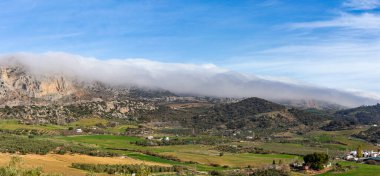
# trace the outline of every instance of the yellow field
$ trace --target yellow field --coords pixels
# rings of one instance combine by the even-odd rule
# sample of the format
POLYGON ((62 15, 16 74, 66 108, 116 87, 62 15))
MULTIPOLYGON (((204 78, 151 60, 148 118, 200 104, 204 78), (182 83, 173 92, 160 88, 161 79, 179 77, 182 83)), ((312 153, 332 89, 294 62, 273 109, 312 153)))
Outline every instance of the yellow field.
MULTIPOLYGON (((21 165, 26 168, 30 168, 41 167, 45 173, 56 173, 69 176, 76 175, 81 176, 85 176, 86 172, 81 170, 75 169, 70 167, 72 163, 79 163, 102 164, 140 164, 151 165, 170 166, 160 163, 146 162, 130 158, 112 157, 114 158, 106 157, 98 157, 83 155, 73 154, 75 155, 63 155, 53 154, 41 155, 30 154, 26 155, 18 155, 22 160, 21 165)), ((0 166, 4 166, 8 164, 12 156, 16 156, 11 154, 0 154, 0 166)))

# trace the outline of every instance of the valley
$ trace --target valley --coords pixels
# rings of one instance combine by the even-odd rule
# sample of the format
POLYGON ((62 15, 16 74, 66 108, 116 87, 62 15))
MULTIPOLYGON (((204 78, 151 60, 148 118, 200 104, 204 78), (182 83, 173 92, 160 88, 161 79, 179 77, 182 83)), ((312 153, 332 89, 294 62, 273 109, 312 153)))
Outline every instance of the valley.
POLYGON ((4 105, 0 107, 0 149, 2 161, 1 166, 10 169, 14 159, 20 160, 16 168, 23 164, 23 169, 31 169, 41 174, 76 175, 105 175, 121 173, 128 174, 147 175, 243 175, 259 173, 263 168, 265 172, 272 172, 285 175, 333 175, 346 174, 367 171, 361 175, 372 175, 380 166, 347 162, 343 159, 350 152, 360 147, 367 151, 379 151, 378 129, 380 105, 350 108, 319 101, 279 101, 275 102, 256 97, 246 98, 225 98, 179 95, 164 90, 133 87, 110 86, 99 82, 83 82, 63 75, 59 78, 46 75, 42 77, 30 74, 22 67, 3 68, 2 72, 3 86, 0 98, 4 105), (331 165, 320 171, 301 169, 294 164, 303 164, 304 156, 315 153, 327 154, 331 165))
POLYGON ((319 0, 309 1, 275 0, 97 0, 0 0, 0 176, 380 176, 380 0, 319 0))
MULTIPOLYGON (((380 150, 372 142, 355 137, 373 127, 366 125, 360 125, 352 129, 335 131, 326 131, 317 128, 309 129, 298 128, 295 123, 295 129, 286 129, 281 128, 277 130, 269 129, 265 134, 256 132, 254 128, 247 129, 227 129, 219 128, 215 129, 193 128, 180 127, 181 122, 171 123, 163 121, 159 124, 155 118, 155 123, 143 123, 127 119, 114 119, 86 116, 79 120, 64 124, 53 124, 49 123, 37 124, 24 123, 21 119, 13 119, 1 120, 0 127, 4 141, 0 146, 0 150, 4 152, 1 158, 6 158, 1 165, 5 166, 12 156, 19 156, 27 167, 42 167, 43 172, 65 175, 85 175, 92 172, 73 168, 74 163, 89 164, 132 165, 149 165, 182 167, 181 174, 207 175, 212 172, 223 173, 227 174, 233 170, 248 170, 252 168, 266 168, 275 162, 287 165, 296 162, 302 162, 302 156, 308 154, 316 152, 327 153, 333 163, 341 163, 346 166, 352 164, 341 159, 349 151, 354 150, 359 146, 366 150, 380 150), (29 142, 37 145, 33 150, 24 149, 29 142), (10 148, 16 148, 11 142, 17 142, 17 148, 11 152, 10 148), (45 141, 54 146, 46 147, 45 141), (34 141, 42 141, 40 146, 34 141), (41 154, 39 147, 45 149, 41 154), (49 165, 42 164, 47 161, 49 165), (304 129, 298 132, 296 129, 304 129)), ((348 171, 346 174, 366 171, 369 175, 377 170, 378 166, 355 164, 354 168, 348 171)), ((339 175, 340 172, 329 172, 322 175, 339 175)), ((174 175, 178 172, 167 172, 160 175, 174 175)), ((291 171, 298 175, 309 175, 301 172, 291 171)), ((108 173, 93 173, 97 175, 103 175, 108 173)), ((259 118, 267 117, 259 113, 259 118)))

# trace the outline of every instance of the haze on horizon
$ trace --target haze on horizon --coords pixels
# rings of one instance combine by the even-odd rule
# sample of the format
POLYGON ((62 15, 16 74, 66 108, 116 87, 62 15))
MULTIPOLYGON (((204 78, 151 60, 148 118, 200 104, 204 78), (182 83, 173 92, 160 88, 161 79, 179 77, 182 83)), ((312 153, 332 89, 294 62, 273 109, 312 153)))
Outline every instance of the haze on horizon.
POLYGON ((1 63, 7 63, 11 57, 21 62, 37 73, 46 73, 57 72, 75 75, 87 80, 99 80, 113 84, 132 85, 166 89, 177 93, 213 96, 240 97, 254 96, 272 99, 316 99, 349 106, 377 103, 380 98, 380 83, 378 78, 380 69, 380 0, 346 0, 322 2, 317 0, 293 3, 289 0, 241 1, 239 3, 227 1, 77 1, 57 1, 24 0, 20 1, 0 1, 0 40, 1 63))

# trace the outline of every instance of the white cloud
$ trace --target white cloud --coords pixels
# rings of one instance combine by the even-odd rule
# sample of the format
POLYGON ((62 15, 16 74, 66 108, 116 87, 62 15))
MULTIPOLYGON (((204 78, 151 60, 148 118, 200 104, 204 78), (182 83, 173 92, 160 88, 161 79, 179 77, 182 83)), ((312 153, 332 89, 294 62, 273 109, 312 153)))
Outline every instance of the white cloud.
POLYGON ((356 15, 357 14, 341 13, 339 16, 333 19, 324 21, 317 21, 309 22, 295 23, 290 25, 290 27, 295 29, 300 28, 342 28, 355 29, 359 29, 364 30, 362 29, 373 30, 380 30, 380 15, 371 13, 364 13, 356 15))
POLYGON ((349 9, 358 10, 369 10, 376 9, 380 7, 380 0, 348 0, 343 3, 343 6, 349 8, 349 9))
POLYGON ((355 40, 342 42, 331 40, 326 42, 313 43, 304 45, 289 45, 258 52, 252 53, 240 64, 232 64, 229 68, 241 70, 254 70, 253 72, 257 74, 277 76, 275 75, 280 75, 321 86, 327 86, 332 88, 354 92, 361 95, 365 95, 369 96, 374 94, 369 92, 377 92, 377 96, 370 96, 374 98, 379 97, 380 85, 378 80, 380 73, 380 57, 379 53, 380 49, 380 41, 359 41, 355 40))
POLYGON ((278 99, 315 99, 350 106, 375 103, 375 100, 352 94, 347 92, 306 85, 289 83, 289 81, 274 81, 273 77, 270 80, 252 75, 245 75, 218 67, 212 64, 197 65, 193 64, 171 63, 165 63, 142 59, 121 59, 101 60, 63 53, 29 54, 31 53, 21 53, 2 56, 0 59, 0 64, 22 63, 31 72, 38 75, 51 74, 63 74, 75 77, 80 80, 93 81, 99 81, 115 85, 130 86, 136 86, 152 88, 159 88, 171 91, 178 94, 188 94, 212 96, 223 97, 250 97, 254 96, 273 100, 278 99))

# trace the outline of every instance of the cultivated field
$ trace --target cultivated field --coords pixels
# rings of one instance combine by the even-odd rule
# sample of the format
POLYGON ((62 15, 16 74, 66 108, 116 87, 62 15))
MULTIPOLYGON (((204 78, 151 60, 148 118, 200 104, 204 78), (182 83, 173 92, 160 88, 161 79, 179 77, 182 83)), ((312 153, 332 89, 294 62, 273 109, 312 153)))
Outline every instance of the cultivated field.
POLYGON ((70 176, 75 175, 82 176, 86 175, 86 172, 78 169, 71 168, 71 163, 78 163, 101 164, 138 164, 151 165, 170 166, 167 164, 148 162, 134 159, 130 158, 112 157, 97 157, 85 155, 72 154, 72 155, 67 154, 65 155, 52 154, 42 155, 30 154, 24 155, 4 154, 0 154, 0 166, 6 166, 10 161, 12 156, 17 156, 21 158, 21 163, 22 167, 28 168, 32 168, 41 167, 45 173, 55 173, 70 176))
MULTIPOLYGON (((14 120, 6 120, 0 121, 0 129, 6 133, 4 139, 15 141, 15 145, 19 144, 25 155, 21 155, 23 166, 31 168, 40 167, 47 173, 60 173, 64 175, 85 175, 86 171, 71 168, 71 163, 106 164, 138 164, 168 166, 182 166, 192 170, 203 171, 220 171, 251 167, 260 168, 271 166, 273 162, 287 164, 296 161, 302 161, 302 155, 318 152, 327 153, 333 156, 340 156, 349 150, 353 150, 360 145, 366 150, 378 150, 374 145, 359 139, 351 137, 352 134, 358 133, 361 129, 338 131, 314 131, 301 135, 289 133, 285 138, 275 138, 268 141, 258 140, 254 141, 224 140, 217 136, 210 137, 206 136, 175 136, 169 133, 157 133, 153 135, 158 138, 169 135, 170 139, 185 140, 196 140, 206 142, 213 141, 217 144, 189 143, 171 145, 151 146, 137 145, 136 143, 147 141, 144 136, 127 136, 114 134, 121 134, 128 128, 140 128, 136 125, 124 124, 119 124, 115 126, 109 126, 109 121, 98 118, 87 118, 64 126, 52 125, 31 125, 21 124, 14 120), (241 152, 235 153, 228 151, 222 152, 217 150, 216 146, 220 144, 230 146, 256 147, 264 150, 265 154, 241 152), (59 131, 66 130, 70 127, 77 128, 91 128, 95 126, 102 128, 107 134, 95 134, 83 133, 66 136, 61 136, 59 131), (37 147, 49 146, 51 152, 45 155, 32 154, 41 150, 31 150, 28 144, 33 144, 37 147), (65 153, 59 153, 61 149, 53 149, 58 146, 67 146, 65 153), (32 134, 30 130, 42 131, 44 133, 32 134), (73 154, 83 151, 85 155, 73 154), (116 155, 109 155, 103 152, 110 152, 116 155), (105 154, 107 157, 96 157, 105 154), (79 151, 78 147, 83 149, 79 151)), ((363 175, 364 170, 367 175, 376 175, 379 170, 379 166, 374 166, 338 161, 344 165, 354 165, 350 171, 343 173, 328 172, 322 175, 363 175)), ((2 159, 0 165, 5 166, 13 155, 5 153, 0 155, 2 159)), ((2 148, 5 152, 11 143, 3 143, 2 148)), ((303 175, 303 173, 294 173, 296 175, 303 175)))
POLYGON ((352 166, 353 168, 353 169, 343 173, 335 172, 328 172, 317 176, 379 176, 380 174, 380 166, 375 165, 361 164, 356 163, 352 162, 339 162, 341 165, 346 166, 352 166))

